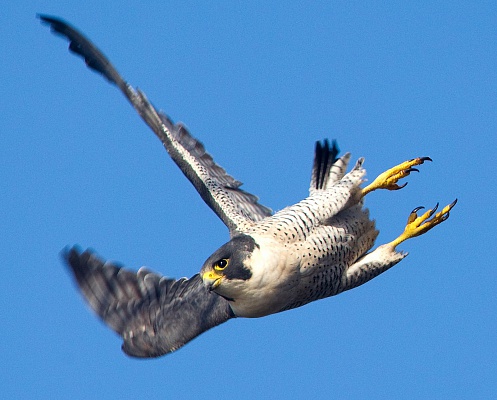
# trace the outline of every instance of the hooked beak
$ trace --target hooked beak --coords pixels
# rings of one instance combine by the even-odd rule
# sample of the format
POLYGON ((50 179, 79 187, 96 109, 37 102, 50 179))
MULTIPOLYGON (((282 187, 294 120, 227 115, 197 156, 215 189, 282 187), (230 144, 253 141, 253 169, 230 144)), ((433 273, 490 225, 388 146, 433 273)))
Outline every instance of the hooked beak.
POLYGON ((215 271, 211 270, 202 274, 201 277, 205 286, 206 286, 209 291, 211 291, 218 287, 221 283, 223 276, 218 274, 215 271))

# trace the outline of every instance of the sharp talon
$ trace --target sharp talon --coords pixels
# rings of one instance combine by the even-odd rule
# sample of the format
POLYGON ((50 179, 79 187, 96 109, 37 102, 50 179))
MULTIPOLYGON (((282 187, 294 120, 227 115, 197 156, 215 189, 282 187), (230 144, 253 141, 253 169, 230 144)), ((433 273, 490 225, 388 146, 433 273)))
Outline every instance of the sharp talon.
POLYGON ((450 211, 457 203, 458 199, 456 198, 452 203, 447 206, 449 209, 450 211))
POLYGON ((412 210, 408 217, 407 224, 408 225, 415 221, 418 217, 417 212, 420 210, 426 208, 422 206, 419 206, 412 210))
POLYGON ((435 214, 435 213, 437 210, 439 206, 439 205, 438 201, 436 205, 432 210, 430 210, 428 218, 435 214))
POLYGON ((423 206, 419 206, 412 210, 411 214, 415 214, 420 210, 426 208, 423 206))
POLYGON ((379 189, 398 190, 406 186, 397 184, 400 180, 408 176, 412 172, 420 172, 415 166, 423 164, 426 161, 432 161, 430 157, 420 157, 402 163, 382 173, 369 185, 362 190, 362 197, 375 190, 379 189))
POLYGON ((399 244, 407 239, 422 235, 431 229, 448 219, 450 214, 450 210, 454 207, 457 202, 457 199, 438 212, 437 211, 439 207, 439 203, 436 204, 434 208, 429 210, 422 215, 418 216, 417 212, 425 207, 420 206, 414 209, 409 216, 406 226, 403 233, 398 238, 388 244, 394 248, 399 244))
POLYGON ((402 185, 396 185, 396 187, 392 190, 399 190, 405 187, 408 183, 409 182, 406 182, 402 185))

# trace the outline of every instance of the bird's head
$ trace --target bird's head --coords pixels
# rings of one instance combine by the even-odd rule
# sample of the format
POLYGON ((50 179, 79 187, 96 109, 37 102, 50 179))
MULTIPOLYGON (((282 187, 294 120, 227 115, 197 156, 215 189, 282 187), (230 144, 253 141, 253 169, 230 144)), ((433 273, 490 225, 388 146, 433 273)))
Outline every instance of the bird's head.
POLYGON ((204 284, 207 288, 229 299, 233 299, 233 289, 236 291, 235 287, 251 278, 252 274, 250 266, 249 260, 254 250, 258 246, 253 238, 247 235, 238 235, 222 246, 208 258, 201 269, 200 274, 204 284))

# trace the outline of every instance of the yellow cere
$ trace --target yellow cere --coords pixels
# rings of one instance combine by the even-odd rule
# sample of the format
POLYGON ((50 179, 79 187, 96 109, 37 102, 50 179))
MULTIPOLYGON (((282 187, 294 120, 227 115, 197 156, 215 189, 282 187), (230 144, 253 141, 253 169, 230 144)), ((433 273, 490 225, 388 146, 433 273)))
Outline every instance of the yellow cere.
POLYGON ((223 276, 218 274, 214 271, 207 271, 209 272, 205 272, 202 276, 202 279, 205 280, 210 281, 214 281, 213 285, 212 286, 213 289, 217 287, 221 282, 221 278, 222 280, 223 276))

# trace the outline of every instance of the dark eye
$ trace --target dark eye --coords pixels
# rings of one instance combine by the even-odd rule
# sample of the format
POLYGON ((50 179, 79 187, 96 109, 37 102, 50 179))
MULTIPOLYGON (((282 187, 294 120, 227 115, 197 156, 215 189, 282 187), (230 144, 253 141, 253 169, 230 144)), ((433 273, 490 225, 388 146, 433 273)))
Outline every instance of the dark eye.
POLYGON ((228 259, 221 259, 214 264, 214 268, 217 270, 221 270, 225 269, 228 265, 228 259))

